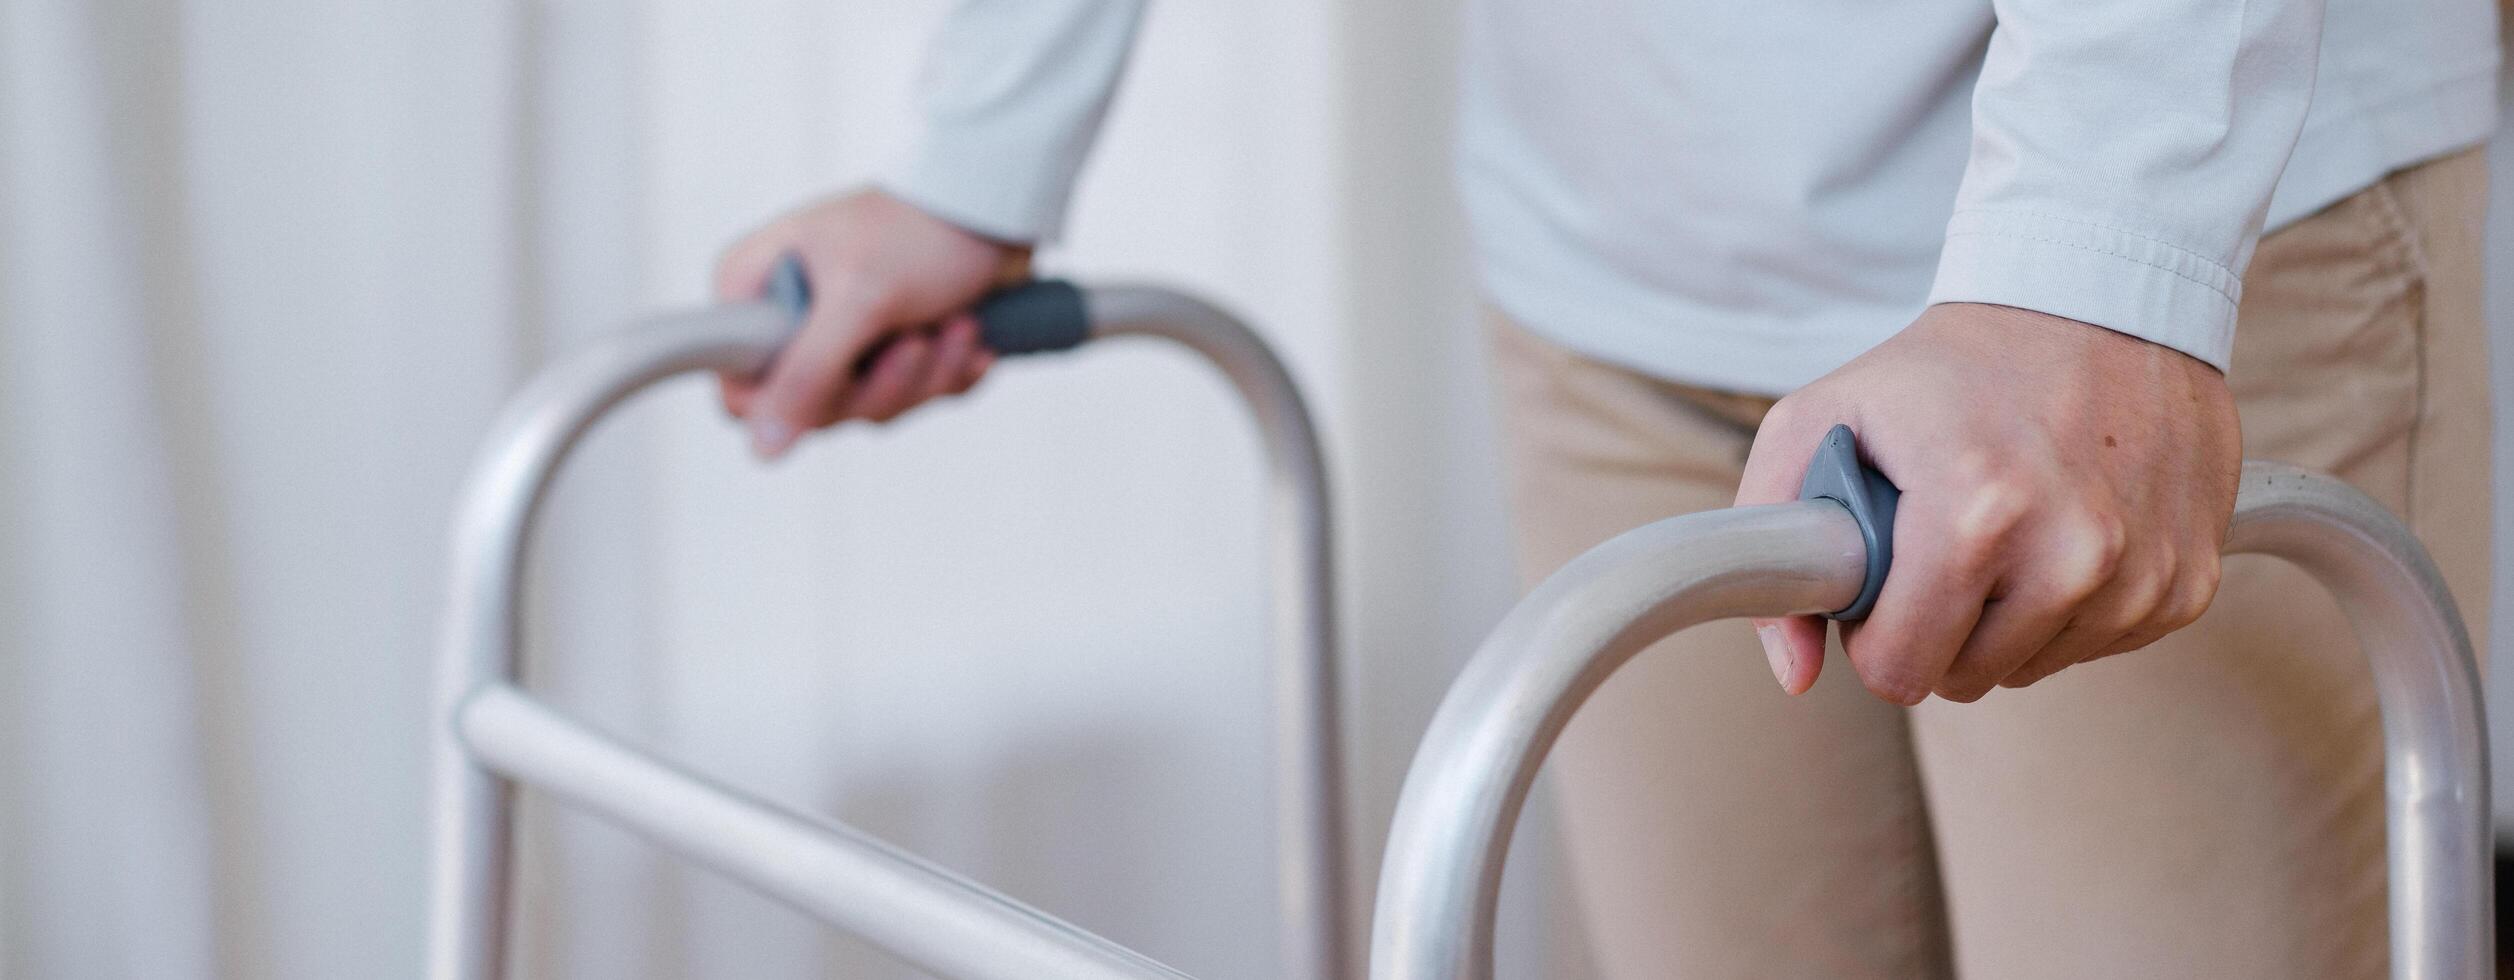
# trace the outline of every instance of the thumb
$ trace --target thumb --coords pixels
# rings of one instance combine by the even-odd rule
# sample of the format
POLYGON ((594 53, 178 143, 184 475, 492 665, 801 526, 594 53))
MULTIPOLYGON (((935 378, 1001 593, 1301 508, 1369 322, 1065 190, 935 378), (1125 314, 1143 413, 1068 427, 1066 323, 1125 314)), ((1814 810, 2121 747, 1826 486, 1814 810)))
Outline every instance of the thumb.
MULTIPOLYGON (((790 253, 792 237, 781 223, 737 241, 720 255, 713 270, 713 292, 718 302, 740 302, 762 298, 767 294, 772 271, 781 257, 790 253)), ((719 394, 728 413, 738 419, 747 419, 761 379, 750 375, 731 372, 718 372, 719 394)))
POLYGON ((803 327, 775 357, 749 401, 748 421, 753 452, 763 460, 773 460, 783 455, 804 431, 831 423, 851 381, 853 365, 874 332, 875 320, 871 306, 840 295, 825 294, 814 296, 803 327))
POLYGON ((766 294, 771 273, 778 261, 796 247, 794 237, 782 223, 748 236, 737 242, 720 255, 713 273, 714 294, 720 302, 737 302, 760 298, 766 294))
MULTIPOLYGON (((1835 421, 1826 413, 1801 411, 1786 398, 1766 414, 1750 450, 1735 502, 1738 507, 1796 501, 1814 446, 1835 421)), ((1810 615, 1751 619, 1753 627, 1777 681, 1787 694, 1800 695, 1812 687, 1821 669, 1825 652, 1826 631, 1823 619, 1810 615)))

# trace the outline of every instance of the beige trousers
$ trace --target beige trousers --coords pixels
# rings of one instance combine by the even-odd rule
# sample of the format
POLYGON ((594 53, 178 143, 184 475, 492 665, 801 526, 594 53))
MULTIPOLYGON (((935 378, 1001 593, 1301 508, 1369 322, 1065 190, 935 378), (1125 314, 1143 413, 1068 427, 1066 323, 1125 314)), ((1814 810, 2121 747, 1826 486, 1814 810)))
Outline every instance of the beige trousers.
MULTIPOLYGON (((2382 752, 2367 669, 2336 606, 2307 577, 2268 558, 2232 558, 2213 609, 2195 625, 2151 647, 1965 705, 1933 700, 1908 711, 1871 698, 1839 657, 1807 696, 1782 695, 1743 622, 1716 623, 1674 636, 1623 668, 1574 721, 1549 763, 1579 911, 1599 970, 1617 980, 1666 977, 2378 978, 2387 972, 2382 752)), ((2415 167, 2264 239, 2246 278, 2232 375, 2247 456, 2287 461, 2343 477, 2406 517, 2440 564, 2476 636, 2484 637, 2489 572, 2490 430, 2481 288, 2485 162, 2473 150, 2415 167)), ((1529 583, 1618 532, 1666 516, 1728 505, 1766 399, 1675 385, 1583 358, 1498 322, 1494 332, 1522 568, 1529 583)))

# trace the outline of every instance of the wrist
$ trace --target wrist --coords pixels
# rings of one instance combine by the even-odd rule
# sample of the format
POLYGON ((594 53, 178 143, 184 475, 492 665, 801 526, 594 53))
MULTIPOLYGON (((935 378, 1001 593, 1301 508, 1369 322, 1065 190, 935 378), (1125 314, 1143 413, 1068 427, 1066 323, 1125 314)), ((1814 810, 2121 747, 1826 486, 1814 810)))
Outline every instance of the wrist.
POLYGON ((1970 210, 1959 212, 1950 224, 1928 302, 1992 304, 2041 311, 2173 348, 2223 371, 2231 351, 2240 280, 2232 268, 2196 251, 2100 225, 2029 213, 1970 210))
POLYGON ((2223 369, 2187 351, 2142 335, 2036 309, 1988 302, 1952 301, 1933 304, 1925 310, 1921 321, 1943 320, 1958 323, 1968 332, 1979 331, 1982 343, 2008 345, 2050 343, 2066 349, 2080 349, 2091 355, 2133 353, 2170 360, 2176 364, 2202 370, 2223 380, 2223 369))

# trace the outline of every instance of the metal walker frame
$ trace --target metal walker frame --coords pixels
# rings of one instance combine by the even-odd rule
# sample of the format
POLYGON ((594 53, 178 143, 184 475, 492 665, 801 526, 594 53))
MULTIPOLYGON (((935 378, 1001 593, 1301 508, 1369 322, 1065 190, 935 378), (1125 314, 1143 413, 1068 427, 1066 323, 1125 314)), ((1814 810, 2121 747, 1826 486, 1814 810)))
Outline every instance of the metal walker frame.
MULTIPOLYGON (((539 506, 560 462, 599 417, 629 396, 665 377, 696 371, 754 372, 766 365, 793 331, 802 300, 795 284, 781 281, 782 302, 735 305, 655 318, 545 368, 512 399, 486 441, 456 511, 450 601, 443 624, 433 708, 429 967, 431 980, 489 980, 503 975, 514 783, 535 785, 939 975, 997 980, 1073 977, 1178 978, 1174 970, 836 822, 792 811, 690 773, 568 719, 518 687, 520 570, 539 506)), ((1147 335, 1182 345, 1218 367, 1254 415, 1267 458, 1271 525, 1273 686, 1277 867, 1284 961, 1311 976, 1340 977, 1353 957, 1349 940, 1328 508, 1320 448, 1303 400, 1280 361, 1244 324, 1216 307, 1167 290, 1132 287, 1082 289, 1042 282, 1000 295, 978 311, 990 346, 1003 353, 1045 352, 1100 338, 1147 335)))
MULTIPOLYGON (((1650 644, 1689 626, 1721 618, 1827 612, 1851 605, 1867 579, 1866 549, 1851 510, 1830 499, 1681 515, 1632 530, 1585 553, 1544 581, 1501 622, 1453 684, 1430 725, 1404 785, 1382 868, 1372 940, 1372 979, 1490 978, 1497 891, 1508 840, 1543 757, 1577 710, 1613 671, 1650 644)), ((2381 713, 2386 759, 2391 975, 2398 980, 2485 980, 2493 975, 2493 903, 2485 729, 2474 649, 2440 574, 2408 528, 2378 503, 2346 484, 2283 464, 2247 462, 2225 551, 2273 555, 2301 567, 2337 596, 2371 662, 2381 713)))
MULTIPOLYGON (((431 980, 485 980, 502 975, 513 784, 530 783, 942 976, 988 980, 1180 978, 1185 975, 840 824, 775 806, 675 767, 565 718, 515 686, 519 570, 535 514, 557 465, 599 415, 648 384, 682 371, 759 369, 784 343, 794 314, 762 302, 658 318, 548 368, 515 397, 487 441, 459 508, 435 702, 429 965, 431 980)), ((1819 612, 1852 606, 1872 575, 1860 519, 1834 498, 1678 516, 1625 533, 1564 566, 1511 611, 1451 687, 1416 754, 1400 798, 1379 881, 1368 972, 1374 980, 1488 980, 1501 872, 1511 831, 1544 756, 1576 710, 1619 666, 1657 639, 1710 619, 1819 612)), ((2474 648, 2438 572, 2410 531, 2379 504, 2340 482, 2275 463, 2246 463, 2227 552, 2275 555, 2301 567, 2337 595, 2372 663, 2385 740, 2393 977, 2408 980, 2484 980, 2493 970, 2493 908, 2485 731, 2474 648)), ((1298 976, 1351 976, 1326 500, 1317 437, 1290 375, 1248 328, 1213 306, 1172 292, 1138 287, 1077 290, 1052 283, 1045 320, 1018 308, 982 315, 992 347, 1012 354, 1128 334, 1180 343, 1216 364, 1250 406, 1268 454, 1273 535, 1276 789, 1284 961, 1298 976)))

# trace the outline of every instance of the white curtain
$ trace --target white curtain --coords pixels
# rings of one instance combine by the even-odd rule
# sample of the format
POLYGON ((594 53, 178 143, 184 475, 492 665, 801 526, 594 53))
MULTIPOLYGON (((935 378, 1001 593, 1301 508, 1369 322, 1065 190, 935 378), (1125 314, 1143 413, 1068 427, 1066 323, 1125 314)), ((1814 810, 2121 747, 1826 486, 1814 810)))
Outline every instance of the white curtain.
MULTIPOLYGON (((316 0, 0 0, 0 978, 406 978, 419 972, 423 699, 450 497, 498 401, 550 355, 648 309, 699 302, 713 250, 778 207, 858 181, 906 143, 914 66, 940 0, 560 0, 357 5, 316 0)), ((827 436, 774 470, 751 463, 696 381, 639 401, 602 429, 565 478, 541 540, 529 655, 535 686, 580 715, 755 791, 857 823, 1203 977, 1270 977, 1254 444, 1217 381, 1169 351, 1114 349, 1004 369, 975 396, 884 429, 827 436)), ((1157 8, 1054 269, 1085 276, 1153 276, 1215 295, 1258 321, 1308 386, 1329 434, 1341 509, 1363 868, 1371 859, 1413 743, 1452 669, 1511 599, 1477 333, 1445 178, 1448 0, 1169 0, 1157 8)), ((899 965, 601 825, 530 803, 518 961, 531 978, 901 976, 899 965)), ((1509 975, 1578 976, 1562 903, 1545 896, 1542 818, 1515 853, 1503 948, 1509 975)))
MULTIPOLYGON (((452 490, 499 399, 554 353, 649 309, 700 302, 714 249, 782 206, 855 183, 906 145, 914 71, 939 4, 769 0, 334 3, 323 0, 0 0, 0 794, 0 977, 315 978, 415 976, 421 947, 423 696, 452 490)), ((1271 977, 1256 448, 1224 388, 1181 354, 1136 347, 1006 367, 973 397, 883 429, 827 436, 775 469, 751 463, 700 382, 674 384, 607 423, 565 477, 538 547, 531 681, 571 711, 761 794, 847 819, 1203 977, 1271 977)), ((1159 278, 1214 295, 1259 322, 1309 388, 1330 435, 1342 511, 1363 840, 1374 848, 1414 739, 1453 667, 1510 600, 1478 347, 1445 180, 1447 3, 1158 4, 1055 270, 1159 278)), ((591 820, 528 804, 518 958, 526 977, 891 976, 905 968, 591 820)), ((1544 955, 1542 918, 1514 914, 1511 957, 1532 973, 1544 955)))

